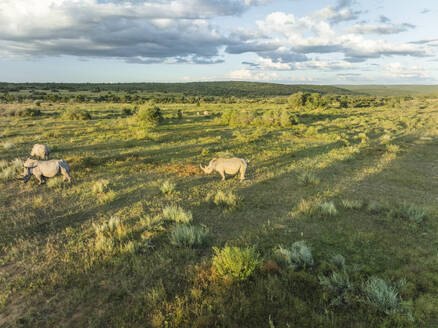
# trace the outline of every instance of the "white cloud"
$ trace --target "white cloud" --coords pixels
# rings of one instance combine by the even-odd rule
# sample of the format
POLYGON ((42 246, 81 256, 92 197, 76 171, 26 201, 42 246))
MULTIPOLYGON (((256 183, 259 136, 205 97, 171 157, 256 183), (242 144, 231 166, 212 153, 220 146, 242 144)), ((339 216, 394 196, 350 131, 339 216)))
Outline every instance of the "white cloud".
POLYGON ((394 34, 404 32, 409 30, 415 28, 415 26, 411 24, 404 23, 402 24, 363 24, 361 25, 357 24, 348 28, 347 30, 349 33, 360 34, 394 34))
POLYGON ((404 79, 430 79, 431 75, 425 70, 425 68, 419 65, 410 66, 408 65, 404 65, 399 62, 392 62, 385 66, 386 75, 391 78, 404 79))
POLYGON ((240 70, 235 70, 228 73, 227 76, 228 78, 236 80, 257 81, 270 81, 277 80, 280 78, 279 77, 278 73, 274 72, 267 72, 263 71, 257 72, 252 70, 246 69, 238 69, 240 70))
POLYGON ((181 57, 209 58, 218 55, 218 48, 228 43, 228 38, 220 33, 216 27, 209 20, 220 15, 239 15, 251 6, 266 3, 262 0, 168 0, 136 1, 112 0, 0 0, 0 46, 6 54, 12 56, 67 55, 123 58, 131 62, 155 62, 158 57, 164 61, 168 58, 181 57))
POLYGON ((311 60, 306 62, 296 63, 294 67, 298 70, 322 70, 327 71, 334 70, 351 69, 353 66, 353 64, 349 62, 345 61, 339 61, 333 60, 331 61, 327 60, 323 60, 313 59, 311 60))

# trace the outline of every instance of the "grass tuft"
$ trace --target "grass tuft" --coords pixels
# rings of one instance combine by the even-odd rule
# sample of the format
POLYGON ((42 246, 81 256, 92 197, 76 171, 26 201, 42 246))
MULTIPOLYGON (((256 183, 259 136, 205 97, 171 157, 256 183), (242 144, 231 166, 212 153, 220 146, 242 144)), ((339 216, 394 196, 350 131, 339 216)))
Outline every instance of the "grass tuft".
POLYGON ((284 263, 287 267, 291 267, 295 269, 305 268, 313 266, 314 262, 312 254, 310 247, 307 246, 304 241, 299 241, 292 244, 291 248, 285 248, 279 247, 275 250, 275 254, 280 263, 284 263))
POLYGON ((362 208, 363 206, 363 202, 359 200, 357 200, 343 199, 341 202, 342 206, 346 209, 354 209, 358 210, 362 208))
POLYGON ((195 226, 182 224, 175 227, 172 231, 169 237, 171 244, 180 247, 189 247, 202 246, 206 244, 208 234, 208 230, 195 226))
POLYGON ((388 315, 396 313, 401 311, 402 307, 401 301, 399 297, 399 290, 404 284, 403 280, 397 285, 391 284, 380 278, 376 277, 371 277, 366 282, 363 287, 363 292, 364 292, 368 302, 374 306, 380 311, 388 315))
POLYGON ((388 214, 389 216, 393 218, 406 219, 410 222, 415 224, 419 224, 423 222, 427 215, 426 214, 425 210, 412 204, 409 204, 405 202, 404 203, 391 209, 388 214))
POLYGON ((338 211, 333 201, 329 201, 331 202, 324 202, 320 204, 319 205, 319 209, 321 216, 326 217, 333 217, 338 215, 338 211))
POLYGON ((170 195, 174 193, 175 191, 176 184, 170 181, 171 180, 166 180, 165 183, 164 181, 160 187, 160 190, 163 194, 168 195, 170 195))
POLYGON ((13 143, 9 142, 4 142, 3 144, 3 148, 7 150, 14 148, 15 146, 13 143))
POLYGON ((306 172, 302 172, 298 177, 298 180, 300 184, 305 186, 310 185, 315 185, 319 184, 320 181, 316 174, 311 171, 304 171, 306 172))
POLYGON ((23 169, 23 162, 21 159, 17 158, 16 159, 10 162, 10 163, 3 161, 2 164, 3 168, 1 172, 0 173, 0 180, 1 180, 5 181, 14 179, 23 169), (7 165, 7 166, 3 166, 5 165, 7 165))
POLYGON ((174 205, 170 205, 165 207, 162 212, 165 219, 173 221, 179 223, 189 223, 192 221, 193 217, 191 212, 187 210, 187 211, 178 206, 174 205))
POLYGON ((349 302, 349 297, 353 290, 353 284, 350 280, 348 274, 345 272, 338 272, 334 271, 331 275, 327 276, 320 276, 319 278, 320 284, 323 288, 327 290, 332 294, 332 298, 331 303, 333 305, 340 305, 343 303, 349 302))
POLYGON ((224 192, 219 190, 216 194, 213 199, 213 203, 218 206, 223 208, 232 209, 236 208, 240 200, 238 196, 236 195, 231 191, 224 192))

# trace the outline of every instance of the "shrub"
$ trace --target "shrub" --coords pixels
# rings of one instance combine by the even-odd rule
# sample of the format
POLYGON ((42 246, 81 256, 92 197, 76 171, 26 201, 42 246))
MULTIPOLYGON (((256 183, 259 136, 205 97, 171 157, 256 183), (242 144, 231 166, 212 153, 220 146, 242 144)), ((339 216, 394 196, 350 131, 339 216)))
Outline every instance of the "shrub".
POLYGON ((104 193, 104 192, 108 191, 109 187, 109 180, 105 179, 100 179, 93 184, 92 189, 93 193, 98 194, 104 193))
POLYGON ((422 223, 425 218, 426 218, 426 213, 423 209, 411 204, 404 202, 404 203, 391 209, 388 214, 390 217, 395 218, 406 219, 412 223, 418 224, 422 223))
POLYGON ((132 254, 132 255, 138 252, 140 248, 138 244, 134 241, 130 240, 132 241, 129 241, 123 246, 121 250, 123 253, 132 254))
POLYGON ((344 269, 345 267, 345 259, 341 254, 337 254, 333 256, 331 260, 331 263, 334 265, 339 269, 344 269))
POLYGON ((368 204, 367 209, 370 213, 374 214, 378 214, 384 212, 386 209, 383 205, 377 202, 373 201, 368 204))
POLYGON ((74 107, 69 107, 62 113, 61 118, 65 120, 90 120, 91 118, 91 116, 89 112, 83 109, 81 109, 74 107))
POLYGON ((332 201, 328 202, 326 202, 319 204, 319 208, 320 214, 324 217, 332 217, 337 215, 338 213, 338 211, 332 201))
POLYGON ((350 282, 348 274, 345 272, 340 273, 335 271, 329 276, 320 276, 319 278, 321 286, 327 290, 332 294, 332 298, 331 305, 339 305, 343 303, 348 302, 348 299, 351 294, 353 290, 353 284, 354 283, 350 282))
POLYGON ((221 277, 230 277, 232 280, 243 281, 252 275, 260 264, 259 256, 253 248, 243 248, 227 246, 221 249, 213 248, 215 255, 213 258, 213 265, 216 269, 217 275, 221 277))
POLYGON ((395 153, 399 152, 400 148, 398 145, 388 144, 387 143, 386 148, 389 153, 395 153))
POLYGON ((304 268, 308 267, 313 266, 314 262, 311 250, 305 243, 304 241, 299 241, 292 244, 291 248, 284 248, 280 247, 275 250, 275 253, 279 261, 283 263, 287 266, 295 269, 304 268))
POLYGON ((42 114, 41 110, 33 108, 24 108, 26 109, 21 109, 16 111, 15 114, 15 116, 26 117, 33 117, 42 115, 42 114))
POLYGON ((163 194, 168 195, 173 194, 175 190, 176 184, 170 181, 170 180, 166 180, 168 181, 163 182, 161 186, 160 185, 160 190, 163 194))
POLYGON ((298 177, 298 180, 300 184, 305 185, 315 185, 319 184, 320 180, 319 179, 313 172, 309 171, 304 171, 306 172, 302 172, 298 177))
POLYGON ((405 283, 404 281, 401 281, 397 284, 391 284, 380 278, 376 277, 371 277, 366 282, 363 287, 363 292, 364 292, 368 302, 374 306, 380 311, 386 314, 393 314, 400 311, 402 306, 401 301, 399 297, 399 289, 402 288, 405 283))
POLYGON ((361 209, 363 205, 363 202, 359 200, 351 200, 345 199, 341 201, 343 207, 347 209, 361 209))
POLYGON ((14 148, 15 146, 13 143, 9 142, 4 142, 3 144, 3 148, 7 150, 14 148))
POLYGON ((2 161, 2 166, 4 166, 1 172, 0 173, 0 180, 9 180, 14 179, 20 171, 24 170, 23 169, 23 162, 21 159, 17 158, 16 159, 9 163, 5 161, 2 161), (3 165, 8 165, 6 166, 3 165))
POLYGON ((172 206, 168 206, 163 209, 163 214, 164 218, 173 221, 180 223, 190 223, 192 220, 192 214, 190 211, 186 211, 180 207, 175 205, 170 205, 172 206))
POLYGON ((9 163, 8 165, 8 161, 4 160, 0 160, 0 170, 4 169, 4 168, 8 167, 9 163))
POLYGON ((208 232, 207 230, 200 227, 188 225, 183 225, 183 224, 175 227, 172 231, 169 238, 172 245, 183 247, 188 247, 201 246, 205 244, 207 240, 208 232))
POLYGON ((95 244, 96 249, 105 252, 109 252, 113 251, 117 241, 119 243, 126 238, 128 232, 126 228, 122 224, 119 217, 113 216, 107 221, 101 224, 97 224, 93 223, 93 227, 96 235, 95 244))
POLYGON ((224 192, 219 190, 216 194, 213 200, 214 204, 218 206, 223 208, 227 208, 231 209, 236 207, 237 206, 239 201, 239 197, 237 196, 231 191, 224 192))
POLYGON ((136 118, 138 122, 146 125, 150 125, 154 126, 159 124, 162 120, 163 119, 160 108, 156 106, 154 107, 141 107, 137 113, 136 118))

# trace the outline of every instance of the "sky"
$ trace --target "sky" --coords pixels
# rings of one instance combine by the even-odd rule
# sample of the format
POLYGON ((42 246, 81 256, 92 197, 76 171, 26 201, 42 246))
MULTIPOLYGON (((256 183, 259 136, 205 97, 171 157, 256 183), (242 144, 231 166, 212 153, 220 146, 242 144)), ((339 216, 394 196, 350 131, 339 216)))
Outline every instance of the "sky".
POLYGON ((177 82, 234 80, 282 83, 341 84, 436 84, 438 80, 438 0, 172 0, 0 0, 0 82, 177 82))

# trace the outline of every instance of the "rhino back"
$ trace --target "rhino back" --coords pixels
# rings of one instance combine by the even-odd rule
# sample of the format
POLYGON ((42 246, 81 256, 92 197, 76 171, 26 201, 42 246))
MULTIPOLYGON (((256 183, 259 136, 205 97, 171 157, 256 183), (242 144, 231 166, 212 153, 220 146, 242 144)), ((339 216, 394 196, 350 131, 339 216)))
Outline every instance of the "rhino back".
POLYGON ((47 161, 39 161, 38 166, 38 167, 43 175, 47 177, 53 177, 58 174, 60 166, 58 160, 51 160, 47 161))

